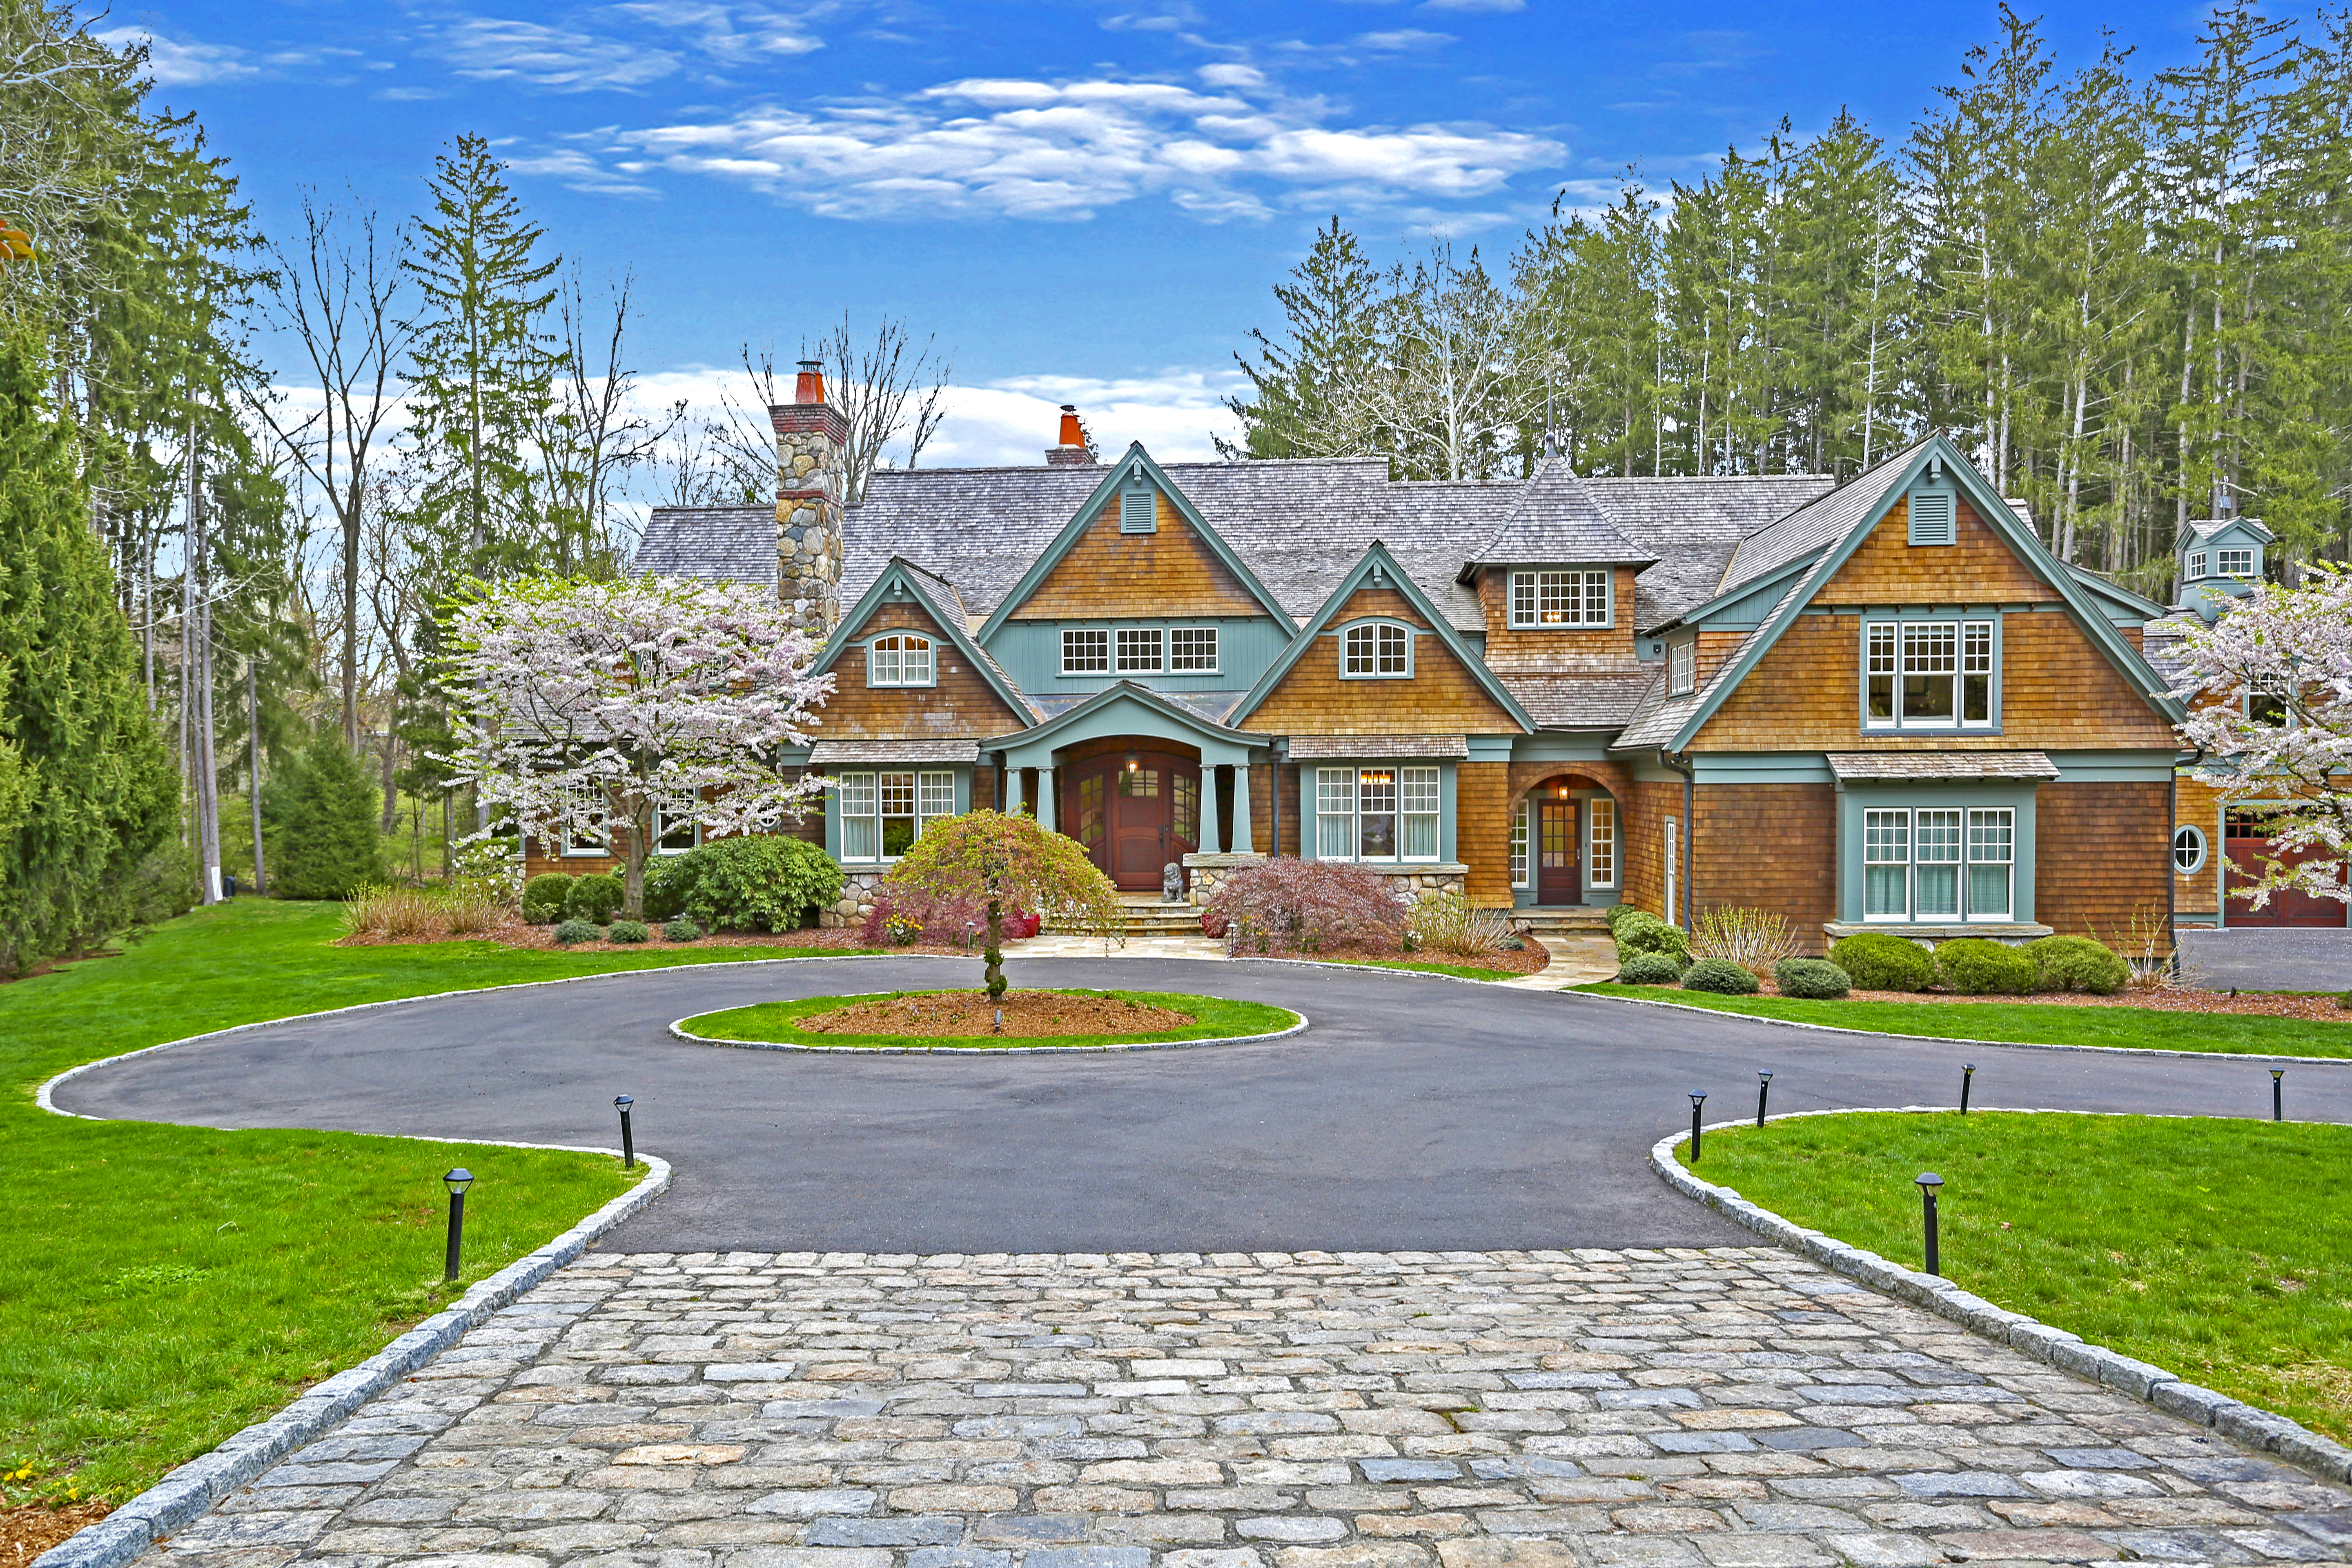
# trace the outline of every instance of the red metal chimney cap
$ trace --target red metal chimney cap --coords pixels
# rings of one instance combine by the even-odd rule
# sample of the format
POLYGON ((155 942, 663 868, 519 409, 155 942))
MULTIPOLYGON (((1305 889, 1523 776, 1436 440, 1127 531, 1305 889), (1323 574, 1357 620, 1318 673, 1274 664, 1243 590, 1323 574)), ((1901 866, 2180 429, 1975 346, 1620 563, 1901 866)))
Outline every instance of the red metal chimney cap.
POLYGON ((798 364, 794 398, 795 403, 806 405, 823 405, 825 401, 825 391, 822 371, 822 362, 817 360, 801 360, 798 364))

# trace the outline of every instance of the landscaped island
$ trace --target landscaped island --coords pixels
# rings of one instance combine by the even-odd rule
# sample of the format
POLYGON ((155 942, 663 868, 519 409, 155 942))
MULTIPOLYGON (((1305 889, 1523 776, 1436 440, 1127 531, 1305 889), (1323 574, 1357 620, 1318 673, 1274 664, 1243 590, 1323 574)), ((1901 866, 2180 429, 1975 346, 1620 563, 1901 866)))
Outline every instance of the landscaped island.
POLYGON ((997 999, 975 990, 877 994, 772 1002, 703 1015, 680 1021, 679 1028, 698 1039, 793 1046, 904 1049, 998 1049, 1041 1046, 1082 1047, 1118 1044, 1174 1043, 1266 1036, 1288 1030, 1300 1017, 1285 1008, 1202 995, 1118 991, 1009 990, 997 999))

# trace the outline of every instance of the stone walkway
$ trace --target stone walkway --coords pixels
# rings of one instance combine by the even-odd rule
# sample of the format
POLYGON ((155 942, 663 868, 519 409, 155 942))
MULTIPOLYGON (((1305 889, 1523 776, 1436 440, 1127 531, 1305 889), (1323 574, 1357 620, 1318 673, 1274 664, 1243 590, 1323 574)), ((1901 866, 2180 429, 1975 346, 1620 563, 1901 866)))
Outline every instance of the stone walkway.
POLYGON ((149 1554, 150 1568, 268 1568, 297 1560, 343 1568, 1909 1568, 1938 1562, 2337 1562, 2352 1538, 2352 1494, 1964 1333, 1771 1248, 1643 1252, 889 1257, 857 1254, 593 1255, 479 1330, 430 1368, 149 1554))

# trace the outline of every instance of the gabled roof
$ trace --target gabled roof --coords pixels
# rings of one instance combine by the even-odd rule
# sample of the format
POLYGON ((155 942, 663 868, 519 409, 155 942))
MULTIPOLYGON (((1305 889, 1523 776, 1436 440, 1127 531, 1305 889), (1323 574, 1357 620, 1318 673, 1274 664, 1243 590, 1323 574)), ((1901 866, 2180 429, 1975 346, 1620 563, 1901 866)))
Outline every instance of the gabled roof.
POLYGON ((1490 564, 1579 563, 1649 565, 1660 558, 1657 552, 1634 542, 1604 510, 1561 456, 1548 453, 1541 458, 1496 531, 1463 565, 1462 579, 1468 582, 1480 566, 1490 564))
POLYGON ((2209 542, 2231 531, 2240 531, 2264 544, 2276 542, 2276 537, 2259 519, 2232 517, 2218 519, 2199 519, 2188 521, 2176 535, 2176 549, 2183 547, 2194 539, 2200 542, 2209 542))
POLYGON ((1939 433, 1770 528, 1742 546, 1727 575, 1726 590, 1755 581, 1811 551, 1818 551, 1808 569, 1793 576, 1770 613, 1697 691, 1676 699, 1663 698, 1663 675, 1613 747, 1682 751, 1820 590, 1845 563, 1929 461, 1938 464, 1966 495, 1982 521, 2064 600, 2077 626, 2158 710, 2177 723, 2185 714, 2160 675, 2116 632, 2077 575, 2056 560, 1949 439, 1939 433), (1781 535, 1750 553, 1748 545, 1776 532, 1781 535), (1868 497, 1865 505, 1848 496, 1868 497))
POLYGON ((633 568, 638 574, 775 584, 778 573, 777 521, 773 502, 740 507, 653 508, 637 549, 633 568))
POLYGON ((1139 701, 1172 722, 1215 739, 1252 745, 1265 745, 1265 736, 1245 733, 1207 718, 1196 710, 1171 700, 1171 696, 1123 678, 1074 705, 1024 731, 986 739, 982 743, 991 750, 1045 740, 1076 723, 1093 711, 1119 700, 1139 701))
POLYGON ((1350 597, 1377 574, 1382 580, 1381 585, 1401 592, 1457 660, 1466 668, 1485 692, 1529 732, 1537 726, 1498 678, 1434 608, 1430 600, 1379 540, 1373 540, 1355 566, 1299 629, 1282 653, 1229 715, 1232 722, 1239 724, 1262 704, 1313 644, 1314 640, 1338 617, 1350 597))
POLYGON ((966 616, 952 584, 894 555, 840 623, 810 673, 822 674, 831 669, 894 588, 903 587, 922 604, 951 644, 969 660, 983 680, 1015 715, 1034 719, 1036 710, 1002 668, 977 643, 967 629, 966 616))
POLYGON ((2105 600, 2131 614, 2141 622, 2152 621, 2167 615, 2166 608, 2090 569, 2068 563, 2066 569, 2082 587, 2095 598, 2105 600))
POLYGON ((990 638, 1018 606, 1033 594, 1088 529, 1125 479, 1139 468, 1168 499, 1216 557, 1270 616, 1282 619, 1286 614, 1281 604, 1205 519, 1138 440, 1114 463, 1102 469, 1102 478, 1077 507, 1064 528, 1003 597, 977 635, 984 641, 990 638))

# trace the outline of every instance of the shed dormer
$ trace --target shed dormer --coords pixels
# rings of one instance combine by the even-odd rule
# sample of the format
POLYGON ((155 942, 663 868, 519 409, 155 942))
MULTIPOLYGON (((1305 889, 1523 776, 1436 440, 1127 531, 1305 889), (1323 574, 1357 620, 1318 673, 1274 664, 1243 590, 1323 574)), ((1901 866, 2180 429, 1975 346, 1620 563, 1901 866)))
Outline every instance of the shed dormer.
POLYGON ((2231 600, 2249 595, 2266 574, 2266 549, 2275 543, 2275 537, 2259 520, 2226 516, 2189 521, 2181 530, 2176 542, 2179 570, 2174 608, 2192 611, 2209 622, 2215 619, 2231 600))

